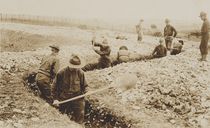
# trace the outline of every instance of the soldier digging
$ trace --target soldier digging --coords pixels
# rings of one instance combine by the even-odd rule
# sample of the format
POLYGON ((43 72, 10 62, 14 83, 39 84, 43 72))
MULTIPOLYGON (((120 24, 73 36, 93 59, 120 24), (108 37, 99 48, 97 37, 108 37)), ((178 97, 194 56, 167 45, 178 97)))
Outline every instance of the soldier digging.
POLYGON ((58 56, 59 50, 60 50, 58 46, 54 45, 51 46, 50 45, 52 53, 51 54, 47 56, 42 59, 41 64, 38 70, 38 72, 36 78, 37 85, 41 93, 41 97, 49 103, 51 104, 52 103, 51 90, 51 84, 55 76, 59 69, 59 61, 58 56))
POLYGON ((57 106, 61 112, 62 113, 64 113, 70 116, 72 120, 73 120, 81 124, 82 124, 84 120, 84 116, 85 102, 84 98, 83 98, 69 102, 58 105, 59 101, 61 101, 69 99, 85 93, 86 91, 87 84, 86 82, 84 73, 81 68, 83 67, 85 63, 84 62, 78 55, 73 54, 69 62, 69 65, 58 72, 55 79, 53 83, 52 94, 54 100, 53 105, 57 106))

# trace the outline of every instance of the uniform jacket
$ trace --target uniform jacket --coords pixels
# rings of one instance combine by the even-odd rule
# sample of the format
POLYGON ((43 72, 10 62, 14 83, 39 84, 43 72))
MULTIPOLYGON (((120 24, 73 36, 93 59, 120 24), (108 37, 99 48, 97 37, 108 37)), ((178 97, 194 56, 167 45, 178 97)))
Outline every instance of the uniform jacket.
POLYGON ((117 60, 120 62, 128 62, 129 60, 129 54, 128 50, 119 50, 117 57, 117 60))
POLYGON ((176 49, 181 51, 183 46, 181 45, 183 44, 179 43, 175 42, 173 45, 173 49, 176 49))
POLYGON ((85 93, 87 85, 85 78, 84 72, 80 69, 74 69, 67 67, 58 72, 53 83, 52 92, 53 99, 61 100, 65 100, 71 98, 85 93))
POLYGON ((166 25, 166 27, 164 29, 164 37, 166 37, 171 36, 176 37, 177 33, 176 29, 172 26, 170 25, 166 25))
POLYGON ((205 19, 202 26, 201 31, 201 37, 202 35, 201 39, 200 48, 201 54, 208 54, 208 48, 209 34, 210 24, 208 20, 206 19, 205 19))
POLYGON ((159 45, 157 46, 156 46, 152 54, 153 55, 159 57, 163 57, 167 55, 167 50, 163 45, 159 45))
POLYGON ((53 54, 49 55, 43 58, 41 62, 40 69, 39 67, 38 73, 44 74, 45 75, 51 78, 52 79, 54 78, 59 69, 59 67, 60 63, 59 65, 59 60, 57 56, 58 55, 54 55, 53 54))
POLYGON ((95 50, 96 53, 100 55, 100 56, 105 58, 109 58, 111 51, 110 46, 106 45, 108 46, 101 45, 103 44, 95 43, 94 46, 96 46, 100 47, 100 50, 95 50))

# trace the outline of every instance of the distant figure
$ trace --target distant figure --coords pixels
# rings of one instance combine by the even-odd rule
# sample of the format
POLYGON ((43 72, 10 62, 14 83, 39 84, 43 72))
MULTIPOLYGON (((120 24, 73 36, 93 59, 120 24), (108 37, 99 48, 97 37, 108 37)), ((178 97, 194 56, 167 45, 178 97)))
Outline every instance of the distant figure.
POLYGON ((207 14, 205 12, 201 12, 200 15, 200 17, 203 22, 203 24, 201 30, 201 41, 200 45, 201 59, 198 60, 203 61, 207 61, 206 57, 207 59, 208 49, 209 34, 210 24, 207 18, 207 14))
POLYGON ((125 46, 121 46, 119 49, 118 53, 117 54, 117 59, 118 63, 128 62, 129 60, 129 54, 130 54, 127 47, 125 46))
POLYGON ((155 48, 152 54, 152 58, 158 58, 165 57, 167 54, 167 50, 165 46, 163 44, 164 40, 162 39, 160 39, 159 42, 160 44, 157 46, 155 48))
POLYGON ((51 54, 47 56, 42 59, 40 67, 36 76, 36 79, 37 85, 41 93, 41 97, 47 101, 47 102, 51 104, 52 103, 51 90, 51 84, 55 76, 59 69, 59 60, 57 56, 60 50, 58 46, 54 45, 48 47, 52 47, 51 48, 52 53, 51 54))
POLYGON ((84 73, 81 69, 84 65, 84 61, 77 55, 75 55, 73 54, 69 62, 69 65, 58 72, 56 76, 55 80, 53 84, 52 91, 52 95, 54 100, 53 105, 57 106, 61 112, 61 113, 69 115, 71 115, 72 120, 73 120, 81 124, 82 124, 84 120, 84 116, 85 102, 84 98, 79 99, 74 101, 69 102, 58 105, 59 101, 61 101, 69 99, 86 93, 86 87, 89 85, 87 85, 84 73))
POLYGON ((171 53, 170 54, 172 55, 176 55, 180 53, 181 53, 184 43, 183 40, 178 40, 178 42, 176 42, 173 44, 173 48, 171 49, 171 53))
POLYGON ((140 20, 138 25, 136 25, 136 31, 138 35, 137 41, 140 41, 141 42, 143 38, 143 29, 142 24, 144 20, 142 19, 140 20))
POLYGON ((111 49, 109 45, 108 46, 108 42, 107 39, 104 39, 102 43, 96 43, 94 39, 92 42, 93 46, 93 50, 99 55, 100 55, 99 61, 98 64, 98 69, 100 69, 107 68, 111 66, 111 61, 110 57, 111 49), (96 47, 100 47, 100 50, 94 48, 96 47))
POLYGON ((176 37, 177 33, 176 29, 171 25, 170 26, 170 22, 169 19, 166 19, 165 21, 166 25, 164 29, 164 32, 165 42, 167 50, 170 50, 171 48, 172 42, 174 37, 176 37))

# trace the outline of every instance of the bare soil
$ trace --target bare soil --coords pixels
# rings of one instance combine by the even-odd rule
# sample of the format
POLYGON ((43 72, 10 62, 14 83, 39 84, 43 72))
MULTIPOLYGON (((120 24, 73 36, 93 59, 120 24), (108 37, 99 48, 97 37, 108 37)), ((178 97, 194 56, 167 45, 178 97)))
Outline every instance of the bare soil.
MULTIPOLYGON (((103 93, 90 96, 86 98, 91 101, 97 101, 98 110, 109 109, 113 115, 123 119, 130 126, 136 128, 155 128, 159 127, 164 128, 198 128, 196 127, 208 128, 210 121, 210 62, 201 62, 196 59, 200 57, 198 46, 200 42, 185 41, 184 52, 176 56, 169 55, 164 58, 138 62, 128 63, 124 63, 111 68, 91 71, 86 73, 87 80, 89 84, 89 90, 94 90, 109 85, 118 76, 128 72, 134 73, 138 76, 138 80, 136 88, 126 91, 122 91, 118 89, 107 91, 103 93)), ((68 60, 71 53, 76 52, 86 59, 87 63, 97 62, 99 56, 95 54, 91 48, 91 37, 95 34, 100 40, 105 36, 109 41, 112 48, 111 58, 115 59, 118 48, 122 45, 126 45, 132 53, 133 58, 139 55, 149 55, 158 43, 158 38, 155 37, 145 36, 143 43, 136 42, 136 35, 121 32, 127 37, 127 40, 116 40, 115 38, 118 33, 113 31, 103 30, 98 30, 94 33, 90 30, 82 30, 77 28, 63 27, 54 27, 6 23, 2 23, 0 26, 1 33, 4 33, 4 40, 1 39, 1 57, 0 61, 1 83, 1 99, 0 120, 0 126, 15 127, 48 127, 53 125, 56 127, 65 127, 69 126, 76 127, 76 124, 68 120, 66 116, 58 113, 55 109, 51 107, 39 98, 28 92, 21 82, 20 78, 24 71, 37 68, 42 57, 50 52, 48 46, 51 42, 59 44, 62 49, 60 53, 61 67, 68 65, 68 60), (13 44, 18 47, 8 48, 9 44, 13 44)), ((207 59, 210 60, 210 55, 207 59)))

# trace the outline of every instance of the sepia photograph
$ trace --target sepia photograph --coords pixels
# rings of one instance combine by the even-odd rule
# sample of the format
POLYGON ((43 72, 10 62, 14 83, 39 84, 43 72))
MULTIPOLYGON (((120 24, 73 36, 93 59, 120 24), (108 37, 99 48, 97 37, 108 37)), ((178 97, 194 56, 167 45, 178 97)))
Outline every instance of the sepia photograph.
POLYGON ((210 0, 0 0, 0 128, 210 128, 210 54, 210 20, 210 0))

